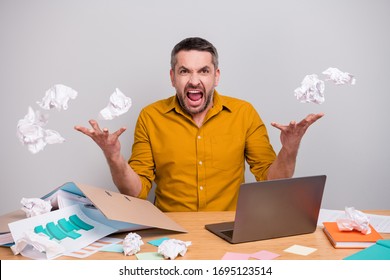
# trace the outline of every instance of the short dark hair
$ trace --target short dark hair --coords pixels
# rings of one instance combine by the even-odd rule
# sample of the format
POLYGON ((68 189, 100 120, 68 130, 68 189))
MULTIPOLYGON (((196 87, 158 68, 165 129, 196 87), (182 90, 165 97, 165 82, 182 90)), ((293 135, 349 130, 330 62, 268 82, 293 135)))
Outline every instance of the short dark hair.
POLYGON ((212 56, 212 62, 216 70, 218 67, 218 54, 217 50, 211 43, 206 40, 202 38, 196 37, 191 37, 183 40, 177 44, 176 45, 173 49, 171 53, 171 69, 175 70, 174 69, 174 68, 177 62, 176 56, 181 50, 188 51, 193 50, 209 52, 212 56))

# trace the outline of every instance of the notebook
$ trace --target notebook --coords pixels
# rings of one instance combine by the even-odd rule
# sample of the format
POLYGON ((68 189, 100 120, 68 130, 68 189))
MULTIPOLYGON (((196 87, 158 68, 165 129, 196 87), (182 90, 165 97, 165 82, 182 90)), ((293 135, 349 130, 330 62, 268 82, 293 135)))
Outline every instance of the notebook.
POLYGON ((305 234, 314 232, 316 228, 326 179, 326 175, 319 175, 315 176, 302 177, 245 183, 240 186, 236 210, 235 220, 230 222, 217 223, 204 225, 206 229, 220 237, 231 243, 238 243, 269 239, 294 235, 305 234))
POLYGON ((355 230, 351 231, 340 231, 338 227, 337 222, 323 222, 324 227, 323 230, 325 234, 328 238, 332 245, 336 248, 366 248, 371 246, 377 242, 378 240, 383 239, 382 237, 375 229, 372 225, 369 225, 371 229, 371 234, 364 234, 360 232, 355 230))

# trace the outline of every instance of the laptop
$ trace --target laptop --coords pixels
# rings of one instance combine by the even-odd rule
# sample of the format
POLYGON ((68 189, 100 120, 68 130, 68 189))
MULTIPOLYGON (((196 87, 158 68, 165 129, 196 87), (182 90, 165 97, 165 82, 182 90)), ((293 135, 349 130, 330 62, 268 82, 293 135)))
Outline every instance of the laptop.
POLYGON ((295 235, 305 234, 314 232, 316 228, 326 179, 326 175, 319 175, 315 176, 302 177, 245 183, 240 186, 235 218, 235 221, 204 225, 206 229, 231 243, 238 243, 262 240, 295 235))

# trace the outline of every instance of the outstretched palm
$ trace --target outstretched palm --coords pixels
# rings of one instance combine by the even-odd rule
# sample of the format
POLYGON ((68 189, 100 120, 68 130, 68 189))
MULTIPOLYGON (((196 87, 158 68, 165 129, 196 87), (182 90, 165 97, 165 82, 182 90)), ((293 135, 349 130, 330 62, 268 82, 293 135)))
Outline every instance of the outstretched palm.
POLYGON ((287 151, 292 152, 297 152, 300 144, 301 140, 309 126, 315 122, 319 119, 325 114, 320 113, 318 114, 310 114, 305 118, 298 123, 292 121, 287 125, 283 125, 278 123, 272 122, 271 125, 277 128, 281 131, 280 140, 282 145, 287 151))

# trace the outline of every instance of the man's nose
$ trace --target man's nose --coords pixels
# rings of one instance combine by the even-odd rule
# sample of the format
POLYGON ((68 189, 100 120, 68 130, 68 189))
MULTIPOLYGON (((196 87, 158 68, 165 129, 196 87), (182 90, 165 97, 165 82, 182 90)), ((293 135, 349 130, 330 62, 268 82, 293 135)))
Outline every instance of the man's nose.
POLYGON ((190 84, 196 86, 200 84, 200 80, 199 75, 198 75, 195 73, 191 75, 189 81, 190 84))

